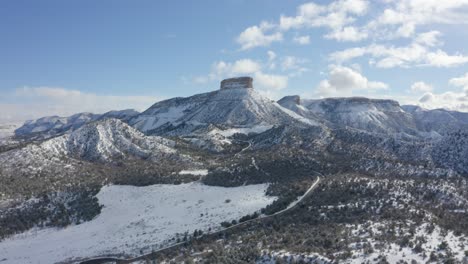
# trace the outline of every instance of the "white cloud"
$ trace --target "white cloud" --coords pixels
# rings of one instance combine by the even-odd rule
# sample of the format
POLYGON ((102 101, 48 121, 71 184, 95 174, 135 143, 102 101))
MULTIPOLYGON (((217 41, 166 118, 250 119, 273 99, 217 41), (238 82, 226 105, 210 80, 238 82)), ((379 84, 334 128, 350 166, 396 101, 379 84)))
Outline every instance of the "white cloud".
POLYGON ((197 76, 193 78, 193 82, 199 84, 203 84, 211 81, 218 80, 228 77, 232 77, 244 75, 248 75, 252 74, 261 70, 262 66, 257 62, 253 60, 249 59, 240 59, 232 63, 227 62, 223 61, 219 61, 212 64, 211 71, 207 76, 197 76))
POLYGON ((399 37, 403 37, 407 38, 411 36, 415 33, 415 24, 411 23, 407 23, 402 25, 396 30, 396 32, 395 36, 399 37))
POLYGON ((280 90, 286 88, 288 84, 288 77, 286 76, 269 74, 265 74, 261 72, 257 72, 254 76, 254 80, 255 84, 261 89, 264 88, 269 89, 280 90))
POLYGON ((459 77, 453 78, 448 81, 450 85, 464 89, 460 91, 448 91, 441 93, 426 92, 422 97, 420 97, 416 104, 429 109, 441 108, 458 111, 468 112, 468 71, 466 74, 459 77))
POLYGON ((412 92, 421 93, 425 93, 430 92, 434 89, 433 88, 430 84, 428 84, 422 81, 418 81, 418 82, 413 83, 410 89, 411 89, 412 92))
POLYGON ((370 81, 367 78, 357 71, 353 69, 347 67, 332 65, 330 68, 328 79, 322 80, 317 88, 317 94, 321 96, 345 96, 352 95, 354 91, 360 91, 358 90, 367 91, 384 89, 388 89, 388 85, 382 82, 370 81))
POLYGON ((296 36, 295 38, 294 36, 293 42, 294 42, 300 45, 305 45, 310 44, 310 36, 296 36))
POLYGON ((338 63, 342 63, 365 55, 367 52, 365 47, 354 47, 356 48, 351 48, 340 51, 338 51, 334 52, 329 55, 329 59, 333 61, 338 63))
POLYGON ((423 45, 433 47, 431 46, 436 46, 442 44, 442 42, 438 39, 442 34, 441 32, 434 30, 432 31, 431 31, 419 34, 415 40, 415 42, 423 45))
MULTIPOLYGON (((440 49, 431 51, 428 47, 415 41, 407 46, 397 47, 374 44, 364 47, 357 47, 331 53, 329 59, 337 63, 341 63, 352 60, 356 58, 368 55, 371 57, 370 64, 380 68, 408 67, 421 66, 446 67, 453 67, 462 65, 468 62, 468 55, 456 54, 450 55, 440 49)), ((430 37, 425 36, 426 45, 428 43, 432 44, 430 37)))
POLYGON ((431 0, 395 0, 386 2, 382 13, 378 15, 375 19, 370 19, 364 28, 368 29, 376 37, 384 39, 389 39, 402 37, 406 38, 413 37, 418 26, 437 24, 456 24, 460 25, 468 23, 468 14, 466 11, 468 4, 468 0, 451 0, 447 1, 431 0))
MULTIPOLYGON (((267 46, 272 42, 282 40, 283 36, 281 33, 292 30, 298 31, 309 28, 324 28, 329 31, 324 34, 324 38, 340 41, 348 41, 355 42, 367 39, 380 40, 388 40, 398 38, 418 38, 417 43, 429 46, 435 46, 441 44, 437 39, 441 32, 432 31, 417 35, 418 27, 436 24, 452 24, 463 25, 468 24, 468 0, 450 0, 446 1, 432 0, 386 0, 373 2, 368 0, 336 0, 323 4, 317 4, 313 2, 306 3, 298 6, 296 14, 291 16, 285 15, 280 16, 278 22, 272 23, 263 22, 258 26, 249 27, 240 35, 238 41, 242 36, 243 41, 239 41, 243 49, 260 46, 267 46), (372 6, 372 16, 364 17, 370 11, 372 6)), ((310 42, 295 36, 293 41, 301 44, 310 42)))
POLYGON ((297 69, 301 67, 299 66, 305 62, 305 60, 292 56, 286 56, 282 59, 281 66, 283 70, 288 70, 297 69))
POLYGON ((231 71, 233 75, 242 74, 249 74, 254 73, 260 70, 261 68, 260 64, 252 60, 248 59, 240 59, 242 60, 237 60, 232 66, 232 67, 231 71))
POLYGON ((449 84, 458 87, 462 87, 467 95, 468 95, 468 72, 464 74, 466 75, 460 76, 462 77, 453 78, 449 80, 449 84))
POLYGON ((268 60, 271 61, 275 60, 276 56, 277 57, 276 53, 270 50, 267 52, 268 58, 268 60))
MULTIPOLYGON (((277 24, 263 22, 258 26, 252 26, 247 28, 238 36, 237 41, 241 45, 241 49, 248 49, 261 46, 267 46, 276 41, 281 41, 283 38, 282 32, 288 31, 292 29, 296 29, 316 27, 324 27, 331 31, 324 37, 341 41, 355 41, 362 40, 367 38, 367 33, 350 25, 355 22, 357 16, 362 16, 368 11, 369 3, 367 0, 338 0, 326 5, 321 5, 311 2, 299 5, 295 16, 289 16, 281 15, 277 24)), ((295 37, 292 41, 303 45, 307 44, 311 41, 307 35, 300 37, 295 37)))
POLYGON ((364 31, 361 31, 357 28, 352 26, 348 26, 341 29, 339 29, 325 35, 325 38, 330 39, 334 39, 338 41, 348 41, 355 42, 363 40, 367 38, 368 37, 368 33, 364 31))
POLYGON ((134 109, 142 111, 161 99, 154 96, 129 96, 101 95, 57 87, 24 87, 17 89, 12 93, 7 96, 2 97, 0 101, 0 109, 3 117, 0 121, 7 121, 2 119, 9 119, 10 121, 32 119, 51 115, 68 116, 80 112, 104 113, 111 110, 134 109))
POLYGON ((246 29, 238 36, 237 41, 241 46, 241 49, 244 50, 250 49, 256 47, 265 46, 269 46, 272 42, 283 41, 283 36, 281 32, 266 33, 272 28, 271 24, 264 22, 259 26, 252 26, 246 29))
POLYGON ((457 111, 461 111, 468 112, 468 96, 464 93, 460 93, 449 91, 442 93, 438 94, 430 92, 426 93, 420 98, 416 104, 429 109, 435 109, 440 108, 452 110, 457 111))
POLYGON ((451 67, 463 65, 463 64, 468 63, 468 56, 460 54, 450 55, 449 55, 444 51, 440 50, 436 50, 438 51, 428 53, 427 55, 426 62, 428 65, 440 67, 451 67))
POLYGON ((401 25, 411 23, 418 25, 422 25, 431 23, 452 24, 466 24, 468 16, 464 11, 468 6, 468 1, 464 0, 451 0, 447 1, 433 0, 398 0, 396 1, 392 1, 393 6, 386 9, 383 13, 377 20, 380 24, 396 25, 401 25))

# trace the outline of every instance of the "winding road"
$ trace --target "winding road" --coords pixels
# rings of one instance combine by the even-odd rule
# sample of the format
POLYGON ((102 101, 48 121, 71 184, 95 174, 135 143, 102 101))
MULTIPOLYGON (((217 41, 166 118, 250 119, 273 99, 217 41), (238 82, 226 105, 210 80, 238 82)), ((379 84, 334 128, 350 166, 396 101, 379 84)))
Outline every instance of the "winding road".
MULTIPOLYGON (((215 232, 207 233, 207 235, 213 235, 222 233, 228 230, 236 228, 247 224, 256 221, 263 221, 270 218, 283 214, 293 209, 306 198, 311 195, 313 191, 317 186, 321 179, 318 175, 316 181, 310 186, 306 192, 295 201, 293 202, 286 208, 270 215, 265 215, 239 223, 215 232)), ((180 242, 157 250, 152 252, 148 254, 144 254, 133 258, 125 259, 110 257, 102 257, 90 259, 79 262, 81 264, 98 264, 111 262, 122 263, 131 263, 136 261, 143 260, 157 253, 173 248, 180 246, 185 244, 187 242, 180 242)), ((320 175, 323 176, 321 173, 315 172, 320 175)))

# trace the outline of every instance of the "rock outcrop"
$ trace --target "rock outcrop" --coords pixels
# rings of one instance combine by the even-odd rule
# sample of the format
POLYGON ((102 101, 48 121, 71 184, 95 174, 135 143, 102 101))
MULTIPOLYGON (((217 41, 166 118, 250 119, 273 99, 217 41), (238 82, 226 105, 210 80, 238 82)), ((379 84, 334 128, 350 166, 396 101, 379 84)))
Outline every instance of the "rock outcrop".
POLYGON ((233 78, 225 79, 222 81, 221 82, 220 89, 222 90, 227 89, 244 88, 248 88, 253 89, 253 79, 250 77, 240 77, 238 78, 233 78))

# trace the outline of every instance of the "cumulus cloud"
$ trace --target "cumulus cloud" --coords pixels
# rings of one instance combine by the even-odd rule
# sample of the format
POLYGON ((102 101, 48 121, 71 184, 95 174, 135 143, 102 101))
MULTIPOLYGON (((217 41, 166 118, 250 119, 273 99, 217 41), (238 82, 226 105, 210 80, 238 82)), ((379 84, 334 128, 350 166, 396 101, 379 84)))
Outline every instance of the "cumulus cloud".
POLYGON ((351 26, 348 26, 341 29, 339 29, 325 35, 325 38, 330 39, 334 39, 338 41, 348 41, 355 42, 363 40, 367 38, 368 37, 368 33, 366 31, 362 31, 355 27, 351 26))
POLYGON ((383 12, 377 19, 377 23, 385 25, 401 25, 408 24, 423 25, 432 23, 449 24, 466 24, 468 16, 464 9, 468 7, 468 1, 464 0, 449 1, 427 0, 399 0, 395 1, 391 1, 392 5, 383 12))
POLYGON ((256 84, 257 85, 261 88, 266 88, 270 89, 279 90, 286 88, 288 84, 288 77, 286 76, 269 74, 265 74, 261 72, 257 72, 254 76, 254 80, 256 84))
POLYGON ((412 92, 421 93, 431 92, 433 89, 433 87, 429 84, 426 83, 422 81, 418 81, 418 82, 413 83, 410 88, 412 92))
POLYGON ((7 95, 5 93, 0 99, 0 109, 3 119, 9 119, 0 121, 11 121, 31 119, 52 115, 67 116, 80 112, 102 113, 112 110, 135 109, 141 112, 162 98, 151 96, 128 96, 102 95, 84 92, 79 90, 67 89, 59 87, 23 87, 15 90, 7 95))
POLYGON ((385 5, 382 12, 374 18, 368 20, 367 24, 362 27, 367 29, 374 38, 388 39, 399 38, 409 38, 414 36, 418 27, 436 24, 453 24, 462 25, 468 23, 468 15, 466 11, 468 4, 467 0, 444 1, 430 0, 398 0, 394 1, 385 1, 385 5))
POLYGON ((468 95, 468 72, 464 75, 459 77, 453 78, 449 80, 449 84, 450 84, 457 87, 462 87, 467 95, 468 95))
MULTIPOLYGON (((359 41, 367 38, 367 32, 350 25, 356 21, 356 17, 364 15, 368 11, 369 3, 367 0, 338 0, 326 5, 321 5, 311 2, 303 4, 297 7, 297 11, 295 16, 291 16, 281 15, 277 23, 273 23, 263 22, 259 25, 252 26, 247 28, 238 36, 237 41, 243 50, 263 46, 267 46, 274 42, 283 41, 283 33, 293 29, 312 28, 326 28, 330 32, 325 35, 326 38, 333 39, 340 41, 359 41)), ((293 37, 293 42, 303 45, 308 44, 311 39, 307 36, 293 37)))
POLYGON ((240 59, 242 60, 237 60, 232 66, 230 70, 234 75, 239 74, 249 74, 253 73, 258 72, 261 68, 260 64, 252 60, 248 59, 240 59))
POLYGON ((254 73, 261 70, 261 64, 251 59, 239 59, 232 63, 227 62, 223 61, 215 62, 212 67, 210 74, 206 77, 195 77, 205 81, 213 80, 221 78, 228 76, 233 76, 246 75, 254 73))
POLYGON ((294 36, 293 42, 294 42, 300 45, 305 45, 310 44, 310 36, 296 36, 295 38, 294 36))
POLYGON ((439 94, 430 92, 426 93, 418 100, 417 104, 425 108, 431 109, 435 109, 440 108, 451 110, 458 111, 468 112, 468 97, 465 93, 461 93, 449 91, 445 92, 439 94))
POLYGON ((286 56, 282 58, 281 66, 283 70, 289 70, 298 69, 302 67, 301 65, 306 62, 304 59, 292 56, 286 56))
POLYGON ((459 77, 452 78, 447 82, 451 85, 462 89, 458 91, 448 91, 440 93, 435 93, 431 91, 427 91, 424 95, 420 97, 416 104, 429 109, 442 108, 451 110, 468 112, 468 71, 466 74, 459 77))
POLYGON ((468 24, 468 0, 443 1, 433 0, 410 0, 380 1, 377 9, 374 2, 366 0, 337 0, 322 4, 310 2, 298 6, 295 15, 280 15, 279 20, 274 22, 263 22, 258 25, 247 28, 237 37, 242 49, 247 49, 260 46, 268 46, 273 42, 283 40, 283 33, 292 30, 296 31, 296 35, 291 41, 304 45, 310 43, 308 36, 297 36, 302 34, 301 30, 313 28, 325 28, 323 37, 341 42, 357 42, 369 39, 373 40, 375 45, 376 41, 382 40, 386 41, 397 38, 411 38, 414 42, 407 46, 399 47, 384 45, 386 51, 379 55, 373 54, 374 58, 370 61, 376 66, 383 68, 422 66, 451 67, 458 66, 466 63, 468 59, 466 55, 457 53, 451 54, 441 49, 434 50, 428 49, 444 44, 439 38, 443 34, 436 30, 421 33, 417 32, 419 28, 426 28, 434 24, 452 24, 461 25, 468 24), (420 47, 424 47, 424 53, 416 58, 407 59, 397 56, 393 56, 392 52, 404 52, 411 55, 414 51, 419 52, 420 47), (374 11, 371 16, 366 16, 370 10, 374 11))
POLYGON ((397 47, 390 45, 373 44, 363 47, 356 47, 334 52, 329 55, 329 59, 337 63, 343 63, 364 56, 370 56, 369 64, 382 68, 407 67, 423 66, 442 67, 453 67, 462 65, 468 63, 468 56, 461 54, 448 54, 440 49, 435 50, 431 50, 428 44, 432 46, 436 40, 433 36, 436 36, 435 32, 430 32, 430 34, 422 37, 419 41, 415 41, 408 45, 397 47), (421 43, 427 44, 426 45, 422 45, 421 43))
POLYGON ((347 67, 341 66, 332 65, 328 75, 328 79, 322 80, 319 84, 317 88, 317 94, 321 96, 348 96, 354 94, 355 91, 368 91, 386 89, 388 88, 388 85, 382 82, 374 81, 370 81, 364 76, 359 72, 353 69, 347 67))
POLYGON ((443 34, 439 31, 434 30, 432 31, 431 31, 419 34, 415 40, 415 42, 420 44, 432 47, 433 46, 441 45, 442 43, 439 39, 439 37, 443 34))
POLYGON ((427 64, 431 66, 442 67, 450 67, 459 66, 468 63, 468 56, 461 54, 448 55, 446 52, 441 50, 436 50, 438 51, 427 53, 426 62, 427 64))
POLYGON ((250 49, 256 47, 265 46, 269 46, 271 43, 283 40, 283 36, 281 32, 277 32, 267 33, 272 29, 272 25, 264 21, 261 25, 257 26, 251 26, 246 29, 238 36, 237 41, 241 46, 241 49, 244 50, 250 49))
POLYGON ((303 4, 298 7, 296 16, 287 16, 281 15, 279 23, 279 28, 284 31, 294 28, 313 27, 326 27, 334 31, 339 31, 345 26, 355 21, 355 16, 360 16, 365 14, 368 10, 368 1, 362 0, 341 0, 335 1, 327 5, 319 5, 312 2, 303 4))
POLYGON ((276 53, 270 50, 267 52, 268 58, 269 61, 273 61, 277 56, 276 53))

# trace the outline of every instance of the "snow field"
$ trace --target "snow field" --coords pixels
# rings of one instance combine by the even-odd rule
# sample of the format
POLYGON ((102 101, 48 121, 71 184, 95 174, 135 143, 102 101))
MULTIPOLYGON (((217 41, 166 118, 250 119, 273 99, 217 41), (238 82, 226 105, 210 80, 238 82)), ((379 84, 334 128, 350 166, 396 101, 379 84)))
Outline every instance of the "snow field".
POLYGON ((140 249, 145 247, 147 251, 175 243, 172 239, 178 235, 182 239, 185 232, 192 234, 196 230, 202 230, 207 233, 209 229, 216 230, 221 228, 220 223, 224 221, 231 221, 259 210, 274 201, 276 197, 266 197, 265 192, 269 185, 263 184, 230 188, 207 186, 200 183, 188 183, 177 185, 155 185, 143 187, 110 185, 103 187, 97 196, 103 207, 101 214, 91 221, 61 229, 51 228, 39 230, 32 230, 12 237, 0 242, 0 254, 2 263, 52 263, 67 260, 114 254, 124 254, 132 256, 140 254, 140 249))

